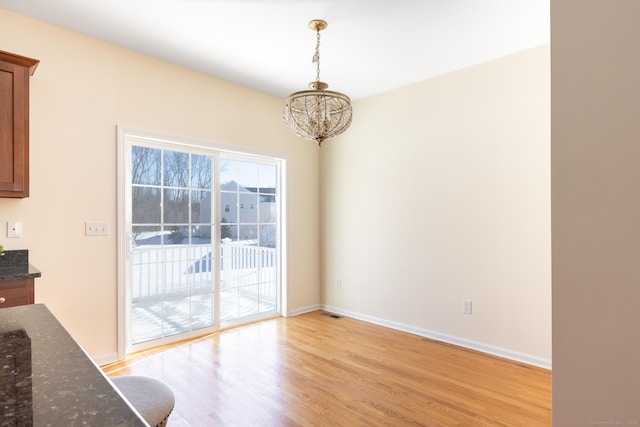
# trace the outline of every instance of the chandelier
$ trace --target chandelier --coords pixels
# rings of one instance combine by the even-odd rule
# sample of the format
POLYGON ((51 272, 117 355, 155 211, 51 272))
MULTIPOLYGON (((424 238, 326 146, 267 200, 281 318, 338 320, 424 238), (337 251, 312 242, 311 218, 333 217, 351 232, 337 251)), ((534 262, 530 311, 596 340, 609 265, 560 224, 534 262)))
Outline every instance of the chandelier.
POLYGON ((316 80, 308 85, 311 90, 300 91, 291 94, 287 97, 283 112, 283 116, 286 126, 295 134, 307 139, 316 141, 319 147, 325 139, 326 140, 342 133, 350 126, 352 117, 352 110, 349 97, 342 93, 325 90, 329 87, 327 83, 320 81, 320 56, 319 52, 320 42, 320 31, 327 28, 327 23, 322 20, 313 20, 309 22, 309 27, 316 32, 317 42, 312 62, 316 64, 316 80))

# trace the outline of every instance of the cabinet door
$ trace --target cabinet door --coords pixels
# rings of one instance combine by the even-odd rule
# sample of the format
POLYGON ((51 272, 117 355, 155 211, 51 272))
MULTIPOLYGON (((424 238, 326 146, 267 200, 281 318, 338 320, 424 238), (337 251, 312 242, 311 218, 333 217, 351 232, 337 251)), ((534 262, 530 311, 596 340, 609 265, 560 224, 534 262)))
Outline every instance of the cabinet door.
POLYGON ((27 197, 29 193, 29 76, 33 72, 38 61, 0 51, 0 197, 27 197))

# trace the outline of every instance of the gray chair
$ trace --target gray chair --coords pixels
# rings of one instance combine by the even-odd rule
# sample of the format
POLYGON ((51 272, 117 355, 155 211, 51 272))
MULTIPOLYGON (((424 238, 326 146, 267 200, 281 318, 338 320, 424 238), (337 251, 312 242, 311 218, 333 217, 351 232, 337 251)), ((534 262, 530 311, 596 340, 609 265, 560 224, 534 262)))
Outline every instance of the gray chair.
POLYGON ((145 420, 152 427, 162 427, 167 425, 168 418, 174 408, 175 402, 175 397, 173 391, 164 382, 150 377, 129 375, 114 377, 110 378, 111 381, 145 420))

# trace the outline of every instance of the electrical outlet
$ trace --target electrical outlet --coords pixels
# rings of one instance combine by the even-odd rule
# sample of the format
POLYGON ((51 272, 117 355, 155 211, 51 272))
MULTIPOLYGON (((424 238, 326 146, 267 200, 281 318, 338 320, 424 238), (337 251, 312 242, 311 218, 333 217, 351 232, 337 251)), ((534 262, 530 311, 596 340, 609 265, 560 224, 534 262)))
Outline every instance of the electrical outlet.
POLYGON ((336 283, 336 287, 337 289, 341 289, 342 287, 342 282, 341 280, 337 280, 336 283))
POLYGON ((462 310, 463 314, 472 314, 472 301, 468 299, 463 299, 462 304, 462 310))

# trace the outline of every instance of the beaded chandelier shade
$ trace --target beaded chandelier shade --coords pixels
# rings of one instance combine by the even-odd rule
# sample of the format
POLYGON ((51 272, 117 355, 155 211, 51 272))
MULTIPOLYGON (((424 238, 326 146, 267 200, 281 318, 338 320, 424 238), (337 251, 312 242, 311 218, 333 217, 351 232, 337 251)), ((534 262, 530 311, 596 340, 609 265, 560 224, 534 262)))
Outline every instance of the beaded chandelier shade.
POLYGON ((350 99, 347 95, 337 92, 327 90, 328 84, 320 81, 320 56, 319 52, 320 40, 320 31, 327 27, 327 23, 322 20, 313 20, 308 23, 310 28, 316 31, 317 42, 313 60, 317 67, 316 78, 314 82, 309 83, 310 90, 296 92, 291 94, 287 97, 283 113, 283 117, 286 125, 293 133, 304 138, 316 141, 319 147, 324 140, 331 138, 344 132, 350 126, 352 118, 352 111, 350 99))

